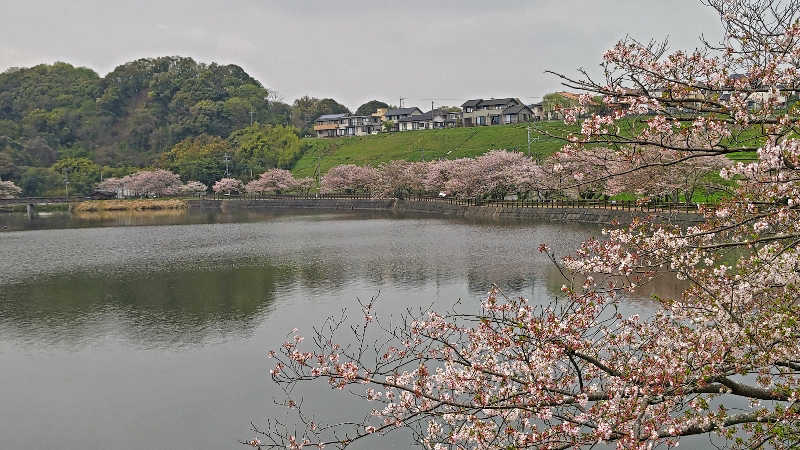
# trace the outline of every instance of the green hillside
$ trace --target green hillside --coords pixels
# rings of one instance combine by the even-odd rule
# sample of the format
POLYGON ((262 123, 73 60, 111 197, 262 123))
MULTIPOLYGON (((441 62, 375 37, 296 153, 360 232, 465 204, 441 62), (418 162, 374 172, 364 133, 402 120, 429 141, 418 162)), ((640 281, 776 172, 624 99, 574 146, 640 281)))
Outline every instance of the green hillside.
MULTIPOLYGON (((427 161, 440 158, 453 159, 463 157, 473 157, 494 149, 527 151, 527 133, 525 124, 511 125, 388 133, 368 136, 327 139, 321 138, 305 138, 304 143, 310 144, 305 153, 295 164, 293 171, 297 176, 314 176, 318 158, 321 172, 325 173, 330 168, 340 164, 375 165, 393 160, 421 161, 423 157, 427 161)), ((562 147, 563 141, 541 135, 533 131, 531 136, 539 139, 531 145, 533 155, 548 156, 562 147)), ((533 127, 555 133, 563 133, 567 127, 560 121, 535 123, 533 127)))

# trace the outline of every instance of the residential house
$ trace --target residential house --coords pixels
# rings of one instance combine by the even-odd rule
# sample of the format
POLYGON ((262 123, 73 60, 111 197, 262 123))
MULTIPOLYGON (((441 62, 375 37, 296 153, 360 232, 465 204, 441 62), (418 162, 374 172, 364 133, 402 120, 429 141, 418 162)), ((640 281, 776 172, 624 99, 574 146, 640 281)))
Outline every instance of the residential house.
POLYGON ((378 133, 381 129, 381 122, 380 117, 368 115, 329 114, 320 116, 315 122, 314 129, 318 137, 361 136, 378 133))
POLYGON ((398 119, 398 131, 406 131, 428 129, 454 128, 460 125, 461 113, 457 111, 451 111, 443 109, 436 109, 422 114, 417 114, 398 119))
POLYGON ((361 136, 373 134, 376 134, 381 131, 381 118, 370 115, 352 115, 340 120, 340 125, 339 129, 342 130, 342 136, 361 136))
POLYGON ((384 117, 384 121, 392 121, 393 125, 391 131, 399 131, 399 123, 401 119, 405 119, 415 115, 423 115, 423 111, 416 107, 410 107, 408 108, 395 108, 389 109, 385 112, 384 117))
POLYGON ((344 113, 339 114, 328 114, 318 117, 315 121, 313 128, 317 135, 317 137, 338 137, 339 122, 348 116, 344 113))
MULTIPOLYGON (((748 108, 752 110, 759 110, 764 104, 771 103, 775 103, 780 107, 786 107, 788 102, 788 97, 794 92, 788 92, 780 89, 774 97, 767 89, 759 90, 754 90, 761 87, 760 82, 759 85, 754 87, 752 85, 748 87, 754 88, 753 92, 749 93, 747 100, 748 108)), ((729 76, 729 83, 732 85, 741 79, 746 79, 747 76, 743 74, 733 74, 729 76)), ((720 95, 720 100, 729 101, 733 90, 728 91, 720 95)), ((783 88, 786 86, 781 86, 779 87, 783 88)))
POLYGON ((540 103, 536 103, 529 105, 529 107, 533 114, 533 120, 535 120, 539 121, 544 120, 545 115, 543 102, 538 102, 540 103))
POLYGON ((502 110, 502 120, 503 124, 509 124, 527 122, 534 120, 534 113, 529 106, 522 104, 510 106, 502 110))
POLYGON ((534 115, 532 110, 526 105, 516 98, 504 98, 500 99, 475 99, 466 101, 462 106, 462 123, 465 127, 489 125, 495 125, 525 122, 533 120, 534 115))

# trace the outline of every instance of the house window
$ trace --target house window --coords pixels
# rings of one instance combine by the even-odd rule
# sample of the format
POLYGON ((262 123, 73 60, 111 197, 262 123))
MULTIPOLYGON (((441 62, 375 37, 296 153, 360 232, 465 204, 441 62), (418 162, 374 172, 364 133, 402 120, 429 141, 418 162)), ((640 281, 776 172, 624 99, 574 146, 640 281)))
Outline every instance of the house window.
POLYGON ((485 116, 481 116, 476 118, 476 124, 479 125, 486 125, 486 118, 485 116))
POLYGON ((465 110, 465 112, 469 113, 473 112, 473 108, 471 107, 466 107, 465 110))
POLYGON ((505 114, 505 123, 508 124, 512 122, 512 116, 511 114, 507 114, 506 116, 505 114))
POLYGON ((498 115, 493 115, 495 116, 491 116, 491 123, 492 125, 496 125, 500 124, 500 116, 498 115))

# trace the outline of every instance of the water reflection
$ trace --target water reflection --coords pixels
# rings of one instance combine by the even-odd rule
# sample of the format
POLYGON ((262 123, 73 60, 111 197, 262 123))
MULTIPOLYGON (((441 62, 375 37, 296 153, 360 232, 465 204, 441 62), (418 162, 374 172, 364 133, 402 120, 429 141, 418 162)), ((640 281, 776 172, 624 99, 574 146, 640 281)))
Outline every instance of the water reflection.
MULTIPOLYGON (((537 250, 539 242, 550 242, 559 253, 566 253, 597 228, 578 226, 481 223, 371 214, 315 214, 247 213, 237 216, 205 211, 198 215, 178 214, 155 215, 147 221, 183 219, 182 226, 153 226, 64 229, 3 233, 0 248, 5 256, 0 262, 0 337, 32 345, 83 345, 108 334, 138 347, 195 345, 248 335, 265 320, 274 299, 287 298, 293 291, 313 297, 355 298, 346 292, 354 289, 373 294, 384 291, 410 296, 429 285, 436 290, 435 298, 415 298, 402 304, 442 303, 446 306, 465 296, 478 300, 495 284, 509 295, 521 295, 543 303, 557 295, 565 279, 537 250)), ((80 224, 103 222, 109 217, 97 215, 87 222, 83 216, 70 219, 80 224)), ((652 293, 646 285, 639 296, 646 299, 652 293)), ((657 283, 661 292, 675 282, 657 283)), ((647 309, 653 305, 646 301, 633 308, 647 309)), ((51 219, 59 226, 64 218, 51 219)))
POLYGON ((62 275, 38 282, 6 286, 0 296, 0 336, 30 345, 79 347, 110 333, 123 337, 130 345, 147 347, 199 345, 224 338, 248 336, 268 312, 278 290, 290 281, 293 272, 284 266, 225 268, 215 271, 167 271, 154 274, 98 275, 85 273, 62 275))
MULTIPOLYGON (((276 346, 293 327, 309 328, 326 317, 380 292, 380 312, 392 314, 417 305, 432 304, 443 310, 461 298, 466 308, 480 301, 494 282, 510 295, 521 295, 546 303, 565 281, 536 247, 546 241, 558 254, 566 254, 599 228, 579 225, 500 223, 385 213, 245 212, 193 211, 181 214, 74 217, 66 215, 41 216, 31 221, 5 214, 0 220, 15 231, 0 232, 0 382, 0 448, 51 448, 78 449, 199 448, 239 448, 235 439, 248 436, 249 421, 262 422, 276 393, 267 375, 266 349, 276 346)), ((328 406, 343 414, 362 410, 338 401, 328 406)), ((628 309, 646 311, 653 303, 644 300, 626 302, 628 309)), ((394 448, 408 448, 403 438, 394 448)))

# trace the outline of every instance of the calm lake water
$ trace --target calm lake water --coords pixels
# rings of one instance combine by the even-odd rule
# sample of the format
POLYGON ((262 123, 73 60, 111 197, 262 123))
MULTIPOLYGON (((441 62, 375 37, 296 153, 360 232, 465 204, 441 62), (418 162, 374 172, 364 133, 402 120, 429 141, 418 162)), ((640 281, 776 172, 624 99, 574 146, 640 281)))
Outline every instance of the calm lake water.
MULTIPOLYGON (((477 305, 494 282, 508 292, 545 301, 564 283, 537 247, 546 241, 560 254, 568 253, 587 237, 599 234, 598 227, 560 224, 509 224, 386 214, 283 212, 245 212, 235 215, 212 212, 181 212, 150 215, 131 214, 78 217, 57 214, 29 219, 23 215, 0 215, 0 348, 0 449, 218 449, 241 448, 237 440, 251 438, 250 422, 261 423, 276 411, 272 399, 279 396, 268 375, 267 351, 278 346, 293 327, 308 330, 327 316, 380 293, 379 311, 384 314, 398 313, 408 306, 435 304, 444 309, 458 300, 477 305)), ((369 412, 369 406, 332 397, 318 403, 322 415, 369 412)), ((401 436, 380 444, 379 448, 408 448, 408 440, 401 436)), ((633 299, 627 308, 646 312, 653 307, 647 299, 633 299)), ((326 387, 313 395, 329 398, 326 387)), ((361 448, 377 448, 374 442, 361 448)))

